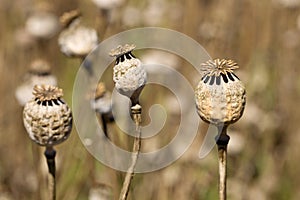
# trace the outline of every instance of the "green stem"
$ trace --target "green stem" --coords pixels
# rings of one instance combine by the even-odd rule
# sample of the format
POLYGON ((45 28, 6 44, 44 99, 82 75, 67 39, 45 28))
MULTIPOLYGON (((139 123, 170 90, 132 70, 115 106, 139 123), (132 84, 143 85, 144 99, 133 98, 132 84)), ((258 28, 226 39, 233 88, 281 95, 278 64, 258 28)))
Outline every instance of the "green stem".
POLYGON ((56 172, 55 164, 55 160, 56 152, 53 148, 53 146, 47 146, 45 151, 44 154, 47 160, 48 170, 48 184, 49 196, 49 200, 55 200, 56 198, 56 183, 55 170, 56 172))

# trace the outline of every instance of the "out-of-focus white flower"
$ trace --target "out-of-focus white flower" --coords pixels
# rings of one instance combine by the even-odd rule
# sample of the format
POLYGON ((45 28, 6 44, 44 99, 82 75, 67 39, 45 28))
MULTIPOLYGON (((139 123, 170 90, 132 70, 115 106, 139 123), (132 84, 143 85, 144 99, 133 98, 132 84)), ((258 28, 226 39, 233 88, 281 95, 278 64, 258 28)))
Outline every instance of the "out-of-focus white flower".
MULTIPOLYGON (((98 44, 98 38, 97 33, 95 29, 90 28, 80 25, 80 15, 76 16, 70 16, 70 19, 65 19, 63 23, 64 23, 66 27, 60 34, 58 39, 58 43, 60 47, 61 52, 68 56, 73 57, 71 56, 78 57, 84 57, 90 53, 98 44)), ((62 18, 65 16, 63 14, 62 18)))
POLYGON ((124 0, 92 0, 93 4, 94 2, 96 6, 101 9, 105 9, 109 10, 117 7, 123 4, 124 2, 124 0))
POLYGON ((33 61, 28 72, 24 78, 24 82, 16 89, 15 95, 20 105, 24 106, 27 102, 33 98, 33 96, 32 92, 35 85, 44 85, 42 84, 56 86, 57 82, 57 80, 55 76, 51 74, 50 66, 49 65, 46 61, 38 59, 38 60, 33 61))
POLYGON ((25 27, 26 31, 33 36, 39 38, 46 39, 50 38, 56 34, 59 28, 59 22, 58 17, 53 14, 48 12, 38 11, 34 13, 27 19, 25 27))

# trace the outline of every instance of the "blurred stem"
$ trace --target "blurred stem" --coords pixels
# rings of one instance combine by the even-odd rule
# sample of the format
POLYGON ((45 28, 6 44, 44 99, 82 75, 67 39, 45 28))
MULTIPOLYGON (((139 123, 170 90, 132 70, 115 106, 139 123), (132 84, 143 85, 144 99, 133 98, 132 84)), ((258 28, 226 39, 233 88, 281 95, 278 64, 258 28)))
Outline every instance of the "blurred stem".
POLYGON ((103 131, 105 136, 108 138, 109 138, 108 132, 107 129, 107 122, 108 124, 107 120, 107 116, 104 116, 106 115, 98 112, 96 112, 97 117, 100 122, 99 123, 101 122, 103 131))
POLYGON ((31 148, 33 159, 33 165, 34 169, 37 173, 37 175, 38 183, 40 183, 37 187, 37 191, 38 191, 37 195, 37 199, 42 199, 43 195, 43 191, 41 190, 42 186, 41 186, 43 182, 43 177, 41 167, 39 167, 41 158, 40 152, 41 154, 40 147, 34 143, 31 142, 31 148))
POLYGON ((107 131, 107 123, 105 115, 101 114, 101 118, 103 130, 106 137, 109 138, 107 131))
POLYGON ((55 170, 56 172, 55 164, 55 160, 56 152, 53 148, 53 146, 47 146, 45 151, 44 154, 47 160, 48 170, 48 184, 49 196, 49 200, 55 200, 56 198, 56 185, 55 170))
POLYGON ((217 140, 216 138, 216 142, 218 147, 218 152, 219 172, 219 200, 226 200, 227 194, 226 196, 226 191, 227 171, 227 148, 230 138, 227 134, 227 126, 221 126, 217 128, 220 134, 219 134, 217 140))
POLYGON ((134 169, 136 165, 140 151, 141 147, 141 125, 140 127, 141 119, 141 112, 142 108, 139 104, 135 104, 135 105, 131 107, 131 113, 136 126, 136 132, 137 134, 134 140, 132 155, 132 159, 131 164, 127 171, 123 184, 120 195, 119 200, 126 200, 128 195, 131 182, 132 179, 134 174, 134 169))
POLYGON ((99 9, 98 15, 99 15, 97 19, 97 30, 99 34, 100 38, 101 36, 103 40, 106 33, 109 26, 110 17, 111 11, 108 9, 99 9))
POLYGON ((86 59, 88 55, 84 55, 80 57, 81 64, 79 65, 81 66, 85 69, 90 79, 90 82, 95 83, 97 82, 97 80, 93 70, 91 61, 87 59, 86 59))

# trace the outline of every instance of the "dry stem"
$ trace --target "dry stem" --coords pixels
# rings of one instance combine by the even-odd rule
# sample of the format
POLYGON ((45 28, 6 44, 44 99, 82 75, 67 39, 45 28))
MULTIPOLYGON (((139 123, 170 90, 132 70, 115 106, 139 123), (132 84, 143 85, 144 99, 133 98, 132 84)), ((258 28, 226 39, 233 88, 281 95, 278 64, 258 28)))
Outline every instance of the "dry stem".
POLYGON ((56 198, 56 185, 55 170, 56 172, 55 165, 55 158, 56 152, 53 148, 52 146, 47 146, 45 151, 44 154, 47 160, 48 170, 48 184, 49 196, 49 200, 55 200, 56 198))
POLYGON ((218 127, 219 132, 220 134, 216 142, 218 146, 218 152, 219 170, 219 200, 226 200, 227 195, 226 194, 226 189, 227 171, 227 146, 230 138, 227 134, 227 126, 218 127))
POLYGON ((126 200, 128 195, 131 182, 132 179, 134 174, 134 169, 136 165, 138 158, 139 153, 141 148, 141 125, 140 127, 141 119, 141 106, 138 104, 137 104, 131 107, 131 113, 136 126, 136 130, 137 134, 134 140, 132 155, 132 159, 131 164, 127 171, 122 188, 120 195, 119 200, 126 200))

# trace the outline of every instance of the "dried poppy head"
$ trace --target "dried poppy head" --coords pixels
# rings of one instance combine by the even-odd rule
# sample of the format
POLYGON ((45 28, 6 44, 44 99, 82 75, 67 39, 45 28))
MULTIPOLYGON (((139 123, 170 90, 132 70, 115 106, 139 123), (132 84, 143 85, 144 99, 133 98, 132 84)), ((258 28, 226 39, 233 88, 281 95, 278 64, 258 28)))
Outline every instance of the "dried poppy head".
POLYGON ((44 146, 50 146, 58 144, 66 140, 71 132, 72 126, 72 114, 70 109, 61 97, 63 96, 62 90, 54 86, 46 85, 36 85, 33 90, 34 98, 25 105, 23 112, 23 119, 24 125, 31 139, 38 144, 44 146))
POLYGON ((237 69, 238 65, 231 60, 217 59, 213 61, 211 60, 207 62, 202 64, 202 70, 204 74, 195 91, 195 99, 196 103, 197 111, 200 117, 206 122, 211 123, 216 125, 223 124, 227 125, 236 122, 242 116, 244 109, 246 101, 246 97, 245 88, 243 84, 237 76, 233 72, 233 70, 237 69))
POLYGON ((113 80, 115 83, 116 88, 119 93, 124 95, 130 98, 133 104, 138 103, 138 99, 141 92, 147 80, 147 75, 145 69, 140 60, 133 55, 132 51, 135 47, 135 45, 129 45, 127 44, 123 46, 119 46, 115 49, 110 52, 110 56, 115 56, 116 58, 115 64, 113 70, 113 80))
POLYGON ((103 82, 99 82, 97 85, 96 90, 92 93, 90 101, 91 106, 95 111, 100 113, 101 114, 106 114, 112 112, 111 95, 111 93, 110 92, 106 90, 105 84, 103 82))
POLYGON ((72 57, 77 57, 82 58, 87 56, 93 49, 97 47, 98 43, 98 36, 96 30, 94 29, 83 26, 80 23, 80 18, 79 20, 80 15, 79 11, 75 10, 64 14, 61 18, 61 22, 64 24, 65 28, 60 34, 58 39, 58 43, 60 47, 61 52, 67 56, 72 57))
POLYGON ((59 26, 59 22, 58 17, 53 14, 49 12, 42 11, 38 11, 34 13, 27 19, 26 23, 25 28, 28 33, 36 38, 41 39, 47 39, 51 38, 58 32, 59 26))
POLYGON ((35 85, 43 85, 41 84, 50 85, 55 85, 57 84, 57 80, 55 76, 51 74, 51 69, 49 63, 44 60, 40 59, 37 59, 32 62, 28 71, 25 75, 22 83, 16 90, 15 95, 20 105, 24 106, 27 102, 33 98, 33 96, 32 91, 35 85))

